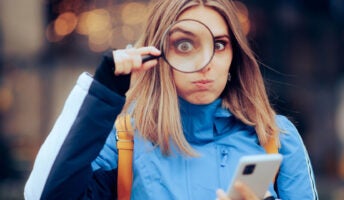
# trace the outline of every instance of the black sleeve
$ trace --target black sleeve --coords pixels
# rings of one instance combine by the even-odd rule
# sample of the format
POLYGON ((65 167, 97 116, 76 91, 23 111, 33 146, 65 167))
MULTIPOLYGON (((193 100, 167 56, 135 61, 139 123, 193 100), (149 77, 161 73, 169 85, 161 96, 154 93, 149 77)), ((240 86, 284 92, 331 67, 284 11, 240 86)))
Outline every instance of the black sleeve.
POLYGON ((96 70, 95 72, 94 79, 96 80, 121 96, 124 96, 126 92, 129 88, 130 82, 130 74, 128 75, 122 75, 116 76, 114 75, 115 65, 113 57, 112 51, 107 51, 109 52, 104 53, 103 58, 100 64, 96 70))
MULTIPOLYGON (((125 99, 107 89, 101 84, 94 82, 90 87, 87 94, 83 99, 75 117, 71 119, 73 124, 66 130, 66 125, 58 123, 56 126, 63 132, 67 131, 67 134, 57 155, 51 168, 41 195, 41 199, 78 199, 91 191, 93 193, 91 197, 97 194, 101 194, 106 184, 99 184, 99 175, 105 176, 104 174, 94 173, 91 167, 91 163, 98 155, 104 145, 109 133, 111 132, 116 117, 121 110, 125 99)), ((66 113, 62 113, 59 118, 62 119, 70 118, 68 110, 66 113)), ((73 101, 68 103, 76 105, 73 101)), ((112 173, 105 173, 110 176, 112 173)), ((106 187, 111 188, 111 184, 106 187)), ((54 133, 59 135, 59 132, 54 133)))
POLYGON ((89 186, 86 193, 84 194, 85 196, 81 199, 86 200, 93 200, 97 199, 106 200, 113 200, 117 198, 117 169, 115 169, 110 171, 98 170, 93 173, 93 180, 89 186))
POLYGON ((118 114, 120 113, 125 102, 124 94, 128 90, 130 82, 130 75, 122 76, 114 76, 113 70, 114 64, 112 57, 112 53, 109 52, 105 54, 101 63, 98 67, 93 78, 86 73, 81 75, 65 103, 64 107, 51 132, 40 149, 40 151, 35 161, 34 167, 28 180, 25 187, 25 195, 26 199, 76 199, 84 198, 89 199, 105 199, 113 197, 116 193, 115 189, 116 170, 112 171, 102 171, 92 172, 91 162, 96 158, 104 145, 107 138, 113 127, 114 122, 118 114))

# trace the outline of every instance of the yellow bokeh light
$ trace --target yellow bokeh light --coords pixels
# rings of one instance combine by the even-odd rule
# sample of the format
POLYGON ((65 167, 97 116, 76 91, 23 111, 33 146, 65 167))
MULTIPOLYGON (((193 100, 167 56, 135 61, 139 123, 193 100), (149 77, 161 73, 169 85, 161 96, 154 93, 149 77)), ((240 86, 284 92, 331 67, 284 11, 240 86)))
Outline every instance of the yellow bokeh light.
POLYGON ((88 35, 94 33, 105 31, 107 31, 111 29, 111 19, 110 15, 108 11, 104 9, 97 9, 82 13, 80 16, 79 22, 77 27, 77 31, 78 33, 88 35))
POLYGON ((243 20, 248 20, 249 12, 247 6, 243 3, 239 1, 235 1, 235 3, 234 1, 235 5, 239 12, 239 17, 240 21, 243 20))
POLYGON ((249 18, 249 12, 247 6, 243 3, 239 1, 234 1, 235 5, 238 10, 238 11, 237 15, 242 27, 244 34, 247 35, 250 31, 251 26, 249 18))
POLYGON ((61 14, 60 14, 54 23, 54 30, 56 34, 60 36, 64 36, 69 34, 74 31, 75 28, 78 20, 76 16, 73 12, 66 12, 61 14))
POLYGON ((135 32, 132 27, 128 26, 122 26, 122 35, 125 39, 129 41, 133 41, 136 40, 135 36, 135 32))
POLYGON ((109 46, 114 49, 125 48, 129 41, 126 40, 123 36, 123 31, 121 26, 117 26, 119 27, 115 27, 111 30, 110 35, 109 42, 109 46), (123 38, 124 39, 119 39, 119 38, 123 38))
POLYGON ((109 48, 110 46, 110 45, 109 41, 111 36, 111 32, 110 30, 106 30, 106 31, 93 32, 93 33, 89 35, 89 39, 88 42, 90 50, 94 51, 95 52, 102 52, 109 48))
POLYGON ((14 99, 12 91, 7 87, 1 87, 0 90, 0 110, 1 112, 5 112, 9 110, 13 104, 14 99))
POLYGON ((105 31, 101 32, 95 33, 91 35, 89 35, 89 41, 92 43, 97 44, 101 44, 108 43, 109 39, 110 31, 105 31))
POLYGON ((109 46, 107 42, 105 43, 93 43, 90 39, 88 45, 89 45, 89 49, 94 52, 103 52, 107 49, 108 49, 109 46))
POLYGON ((79 20, 78 24, 76 28, 76 31, 80 34, 87 35, 88 33, 88 28, 87 19, 89 12, 84 12, 79 15, 79 20))
POLYGON ((50 23, 47 27, 45 32, 46 38, 49 42, 57 42, 61 41, 64 37, 65 36, 58 35, 55 33, 54 28, 54 22, 50 23))
POLYGON ((133 2, 125 4, 122 10, 122 14, 121 12, 122 17, 121 17, 124 24, 133 25, 135 25, 144 22, 146 15, 147 6, 144 3, 133 2))

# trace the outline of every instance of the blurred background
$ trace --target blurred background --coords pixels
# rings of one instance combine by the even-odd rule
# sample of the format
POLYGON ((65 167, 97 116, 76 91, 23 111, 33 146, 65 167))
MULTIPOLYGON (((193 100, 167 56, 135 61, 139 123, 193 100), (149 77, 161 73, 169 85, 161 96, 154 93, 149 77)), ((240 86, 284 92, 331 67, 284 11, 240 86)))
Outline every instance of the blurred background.
MULTIPOLYGON (((0 180, 0 199, 23 199, 23 187, 32 167, 34 159, 40 146, 49 132, 79 74, 84 71, 94 72, 104 51, 115 48, 124 48, 127 44, 135 42, 141 32, 149 1, 99 0, 0 0, 0 180)), ((344 0, 266 0, 262 1, 242 0, 236 2, 239 11, 238 16, 255 52, 261 63, 262 71, 266 81, 271 101, 279 113, 286 115, 294 122, 300 132, 310 156, 314 168, 320 199, 344 199, 344 30, 344 0)))

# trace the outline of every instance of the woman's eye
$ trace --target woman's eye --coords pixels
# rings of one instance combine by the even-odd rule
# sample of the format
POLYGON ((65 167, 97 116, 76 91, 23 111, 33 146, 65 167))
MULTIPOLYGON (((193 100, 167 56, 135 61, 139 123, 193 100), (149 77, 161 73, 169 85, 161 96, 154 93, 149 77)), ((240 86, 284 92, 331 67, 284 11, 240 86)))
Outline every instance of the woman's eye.
POLYGON ((186 53, 192 51, 193 49, 193 44, 189 41, 180 41, 175 44, 176 49, 180 52, 186 53))
POLYGON ((227 42, 225 41, 216 41, 215 44, 215 50, 220 51, 224 49, 225 49, 225 48, 227 44, 227 42))

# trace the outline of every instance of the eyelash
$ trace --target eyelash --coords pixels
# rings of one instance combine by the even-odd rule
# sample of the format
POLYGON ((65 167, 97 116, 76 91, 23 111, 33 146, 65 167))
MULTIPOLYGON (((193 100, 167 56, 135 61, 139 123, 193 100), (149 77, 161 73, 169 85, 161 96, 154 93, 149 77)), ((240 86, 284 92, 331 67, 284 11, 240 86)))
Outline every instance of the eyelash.
POLYGON ((218 40, 216 41, 215 42, 215 48, 214 46, 215 50, 216 51, 221 51, 225 49, 228 43, 228 41, 222 40, 218 40), (222 49, 217 49, 217 45, 219 44, 222 45, 222 49))

